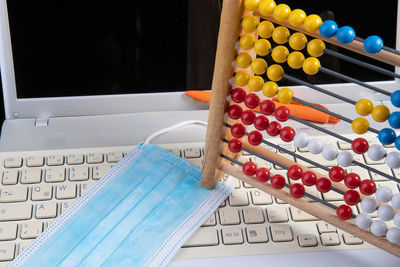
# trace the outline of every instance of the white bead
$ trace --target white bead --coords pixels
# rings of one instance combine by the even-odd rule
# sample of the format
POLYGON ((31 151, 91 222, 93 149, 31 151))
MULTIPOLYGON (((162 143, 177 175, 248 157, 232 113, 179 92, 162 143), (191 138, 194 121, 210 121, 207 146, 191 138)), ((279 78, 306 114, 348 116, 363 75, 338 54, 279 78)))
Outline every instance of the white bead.
POLYGON ((322 150, 324 145, 322 141, 321 140, 317 138, 314 138, 310 140, 308 144, 308 150, 313 154, 317 154, 321 153, 322 150))
POLYGON ((387 205, 383 205, 379 207, 377 213, 379 218, 384 221, 388 221, 393 219, 394 215, 394 211, 392 207, 387 205))
POLYGON ((400 166, 400 153, 395 151, 393 151, 389 153, 388 154, 386 157, 386 163, 390 168, 395 169, 399 168, 400 166))
POLYGON ((394 208, 399 209, 400 209, 400 193, 395 193, 397 194, 394 194, 391 200, 391 202, 394 208))
POLYGON ((386 152, 383 146, 379 144, 374 144, 370 146, 367 152, 368 157, 372 160, 374 161, 378 161, 384 158, 386 152))
POLYGON ((294 138, 294 142, 295 146, 299 148, 303 148, 307 146, 309 142, 309 138, 308 134, 304 133, 297 133, 294 138))
POLYGON ((386 237, 389 241, 390 242, 394 244, 400 244, 400 229, 393 227, 391 228, 389 228, 387 232, 386 237))
POLYGON ((353 156, 351 152, 347 151, 340 151, 337 156, 337 160, 339 165, 343 167, 347 167, 351 165, 353 160, 353 156))
POLYGON ((369 213, 373 213, 377 208, 377 204, 375 200, 372 198, 368 197, 363 199, 362 199, 361 203, 361 207, 364 212, 369 213))
POLYGON ((385 186, 381 186, 376 190, 375 195, 378 201, 385 203, 390 201, 391 200, 393 195, 392 191, 389 187, 385 186))
POLYGON ((365 213, 361 213, 357 215, 356 220, 356 224, 359 228, 364 229, 365 229, 369 228, 372 222, 371 216, 365 213))
POLYGON ((338 153, 338 149, 336 145, 332 144, 327 144, 329 145, 325 145, 322 150, 322 154, 323 158, 329 161, 336 159, 338 153))
POLYGON ((370 227, 370 231, 376 236, 384 236, 386 234, 387 230, 387 226, 384 221, 378 220, 374 220, 376 221, 373 221, 370 227))
POLYGON ((393 219, 393 223, 397 226, 400 227, 400 212, 397 212, 394 217, 393 219))

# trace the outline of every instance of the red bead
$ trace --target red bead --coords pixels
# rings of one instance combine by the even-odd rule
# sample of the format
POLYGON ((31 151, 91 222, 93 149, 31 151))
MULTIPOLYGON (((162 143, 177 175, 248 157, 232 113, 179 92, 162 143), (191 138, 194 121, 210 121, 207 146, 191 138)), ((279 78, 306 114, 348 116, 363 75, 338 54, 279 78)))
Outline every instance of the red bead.
POLYGON ((376 189, 376 184, 372 180, 366 179, 362 181, 361 182, 359 186, 360 192, 365 195, 371 195, 375 193, 376 189))
POLYGON ((235 104, 229 107, 227 112, 229 117, 234 120, 240 118, 242 114, 243 110, 241 107, 235 104))
POLYGON ((248 141, 251 145, 256 146, 257 146, 262 143, 263 138, 262 134, 258 131, 253 131, 249 133, 248 137, 248 141))
POLYGON ((256 117, 254 121, 254 126, 256 129, 261 131, 266 130, 269 124, 269 119, 262 115, 260 115, 256 117))
POLYGON ((307 172, 304 172, 301 178, 302 181, 304 185, 308 186, 312 186, 316 184, 317 178, 316 174, 314 172, 310 171, 305 171, 307 172))
POLYGON ((287 126, 283 128, 279 132, 281 140, 285 142, 291 142, 293 139, 296 133, 294 129, 291 127, 287 126))
POLYGON ((355 153, 360 154, 366 153, 368 151, 369 147, 368 141, 363 138, 357 138, 353 140, 352 145, 352 149, 355 153))
POLYGON ((232 90, 231 94, 231 98, 233 102, 238 103, 239 103, 243 102, 246 95, 246 92, 241 88, 234 88, 236 89, 232 90))
POLYGON ((328 178, 322 177, 318 179, 317 179, 316 183, 316 187, 318 191, 322 193, 326 193, 330 191, 331 187, 331 182, 328 178))
POLYGON ((263 167, 259 168, 256 172, 256 177, 259 181, 264 182, 268 181, 268 180, 270 176, 270 171, 266 168, 263 167))
POLYGON ((247 107, 251 109, 252 109, 256 108, 259 104, 260 103, 260 99, 256 94, 252 93, 249 94, 245 96, 247 97, 244 98, 244 102, 247 107))
POLYGON ((232 136, 234 136, 236 138, 240 138, 244 136, 246 129, 241 123, 238 123, 234 124, 231 128, 231 132, 232 136))
POLYGON ((361 180, 359 175, 355 173, 350 173, 346 175, 344 179, 344 183, 348 188, 353 189, 357 188, 360 184, 360 182, 361 180))
POLYGON ((257 169, 257 167, 255 163, 250 161, 249 161, 245 163, 244 162, 242 169, 242 170, 245 175, 252 176, 256 173, 257 169))
POLYGON ((274 112, 275 117, 278 121, 283 122, 287 121, 289 119, 290 111, 286 106, 281 106, 277 108, 276 107, 275 114, 274 112))
POLYGON ((351 218, 352 212, 352 208, 344 204, 342 205, 341 205, 336 209, 336 213, 339 218, 343 220, 347 220, 351 218))
POLYGON ((290 194, 295 198, 300 198, 304 196, 305 190, 304 186, 302 184, 298 183, 295 183, 291 185, 290 190, 290 194))
POLYGON ((288 168, 287 174, 290 179, 296 180, 300 179, 303 173, 303 171, 301 167, 297 165, 293 165, 288 168))
POLYGON ((335 166, 331 168, 329 172, 329 176, 332 181, 339 182, 343 180, 345 176, 345 172, 343 168, 339 166, 335 166))
POLYGON ((344 199, 345 203, 352 206, 358 204, 359 200, 360 200, 360 196, 358 192, 354 190, 348 190, 344 195, 344 199))
POLYGON ((267 133, 271 136, 277 136, 279 133, 281 129, 281 127, 280 123, 276 122, 277 121, 272 121, 269 125, 267 129, 266 130, 267 133))
POLYGON ((247 110, 243 112, 241 116, 241 120, 243 124, 248 125, 254 124, 253 123, 256 117, 256 115, 253 111, 249 110, 247 110))
POLYGON ((237 153, 241 151, 242 147, 242 142, 240 140, 236 139, 233 139, 229 141, 228 146, 229 150, 234 153, 237 153))
POLYGON ((272 115, 275 110, 275 105, 273 101, 269 100, 264 100, 260 105, 260 112, 265 115, 272 115))
POLYGON ((286 182, 284 177, 282 175, 278 174, 275 174, 277 175, 273 175, 271 179, 271 185, 276 189, 282 189, 285 185, 286 182))

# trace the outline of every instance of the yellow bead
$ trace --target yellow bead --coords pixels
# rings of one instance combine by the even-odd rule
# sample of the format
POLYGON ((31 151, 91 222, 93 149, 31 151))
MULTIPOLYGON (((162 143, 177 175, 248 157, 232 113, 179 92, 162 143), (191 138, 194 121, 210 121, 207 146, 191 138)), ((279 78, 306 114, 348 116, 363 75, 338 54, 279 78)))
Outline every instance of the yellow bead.
POLYGON ((287 62, 290 67, 294 69, 298 69, 302 67, 305 59, 304 55, 300 52, 297 51, 290 53, 288 57, 287 58, 287 62))
POLYGON ((274 26, 271 22, 267 21, 262 21, 257 27, 257 33, 260 37, 265 38, 269 38, 271 37, 275 27, 274 26))
POLYGON ((250 66, 252 60, 251 56, 247 53, 242 52, 237 55, 236 60, 237 65, 242 68, 246 68, 250 66))
POLYGON ((352 128, 353 132, 357 133, 358 134, 363 134, 367 132, 368 131, 369 123, 367 119, 359 117, 359 118, 354 119, 352 123, 352 128))
POLYGON ((239 43, 242 48, 248 50, 252 48, 253 48, 255 41, 256 41, 254 35, 248 33, 241 36, 240 39, 239 43))
POLYGON ((356 103, 355 108, 357 113, 362 116, 366 116, 370 114, 372 112, 373 108, 373 104, 371 100, 367 99, 361 99, 356 103))
POLYGON ((276 6, 273 12, 273 15, 276 20, 280 22, 282 22, 286 20, 289 17, 291 10, 289 6, 285 4, 280 4, 276 6))
POLYGON ((269 81, 263 85, 262 90, 263 94, 267 97, 274 97, 277 93, 279 89, 278 85, 275 82, 269 81))
POLYGON ((306 17, 306 13, 302 10, 300 9, 296 9, 292 11, 289 16, 289 22, 292 26, 299 27, 304 23, 306 17))
POLYGON ((287 88, 283 88, 278 92, 277 97, 280 103, 286 104, 290 103, 294 95, 293 91, 291 89, 287 88))
POLYGON ((244 4, 246 9, 253 11, 257 9, 259 5, 260 1, 261 0, 245 0, 244 4))
POLYGON ((289 45, 292 49, 297 50, 302 50, 306 45, 307 41, 307 37, 303 34, 299 32, 295 32, 297 33, 292 34, 289 39, 289 45))
POLYGON ((284 46, 278 46, 274 48, 271 54, 273 60, 277 63, 284 63, 286 60, 289 54, 289 50, 284 46))
POLYGON ((310 41, 307 46, 307 51, 309 55, 313 57, 317 57, 321 56, 324 52, 325 48, 325 44, 322 40, 318 39, 314 39, 310 41))
POLYGON ((242 21, 242 28, 247 32, 251 32, 255 31, 258 25, 259 21, 260 20, 256 17, 254 16, 246 16, 242 21))
POLYGON ((253 91, 260 91, 262 88, 264 84, 264 79, 262 77, 258 76, 254 76, 249 79, 248 84, 249 89, 253 91))
POLYGON ((265 73, 267 67, 267 63, 264 59, 260 58, 255 58, 251 64, 251 70, 252 70, 254 74, 260 75, 264 73, 265 73))
POLYGON ((237 72, 235 76, 235 83, 238 85, 243 86, 247 85, 250 78, 250 74, 245 71, 242 70, 242 71, 237 72))
POLYGON ((272 37, 273 41, 278 44, 283 44, 287 42, 290 35, 290 34, 289 30, 286 27, 280 26, 276 28, 275 28, 273 32, 272 37))
POLYGON ((308 16, 307 16, 304 22, 304 26, 307 32, 313 33, 317 31, 322 23, 322 20, 318 15, 312 14, 308 16))
POLYGON ((282 76, 284 72, 283 68, 279 65, 277 64, 273 64, 275 65, 271 65, 267 70, 267 77, 272 81, 278 81, 282 79, 282 76))
POLYGON ((374 107, 371 114, 373 119, 378 122, 382 122, 386 121, 389 117, 390 113, 390 111, 386 106, 382 105, 377 105, 379 106, 374 107))
POLYGON ((305 59, 302 67, 304 72, 309 75, 313 75, 317 73, 319 69, 320 65, 320 63, 318 59, 313 57, 307 57, 309 58, 305 59))
POLYGON ((261 56, 265 56, 269 53, 271 46, 270 42, 268 40, 264 39, 260 39, 256 41, 254 47, 254 51, 255 51, 257 55, 261 56))
POLYGON ((271 0, 262 0, 259 5, 259 12, 264 16, 268 16, 272 14, 276 6, 276 5, 275 1, 271 0))

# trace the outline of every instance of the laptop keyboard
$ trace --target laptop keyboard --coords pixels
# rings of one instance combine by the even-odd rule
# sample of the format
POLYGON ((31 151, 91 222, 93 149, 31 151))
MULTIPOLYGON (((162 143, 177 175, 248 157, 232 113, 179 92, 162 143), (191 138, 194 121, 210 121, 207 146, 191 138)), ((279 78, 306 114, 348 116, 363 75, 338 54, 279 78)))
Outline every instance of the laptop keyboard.
MULTIPOLYGON (((92 186, 133 147, 108 147, 103 149, 56 151, 17 152, 0 154, 1 161, 0 214, 0 266, 5 266, 12 260, 26 247, 78 198, 92 186)), ((328 224, 233 177, 229 177, 228 182, 235 188, 232 194, 189 240, 185 243, 176 256, 177 259, 190 258, 230 256, 311 251, 374 248, 371 245, 328 224)), ((200 167, 202 163, 204 143, 167 144, 164 148, 200 167)), ((394 193, 399 190, 395 183, 355 166, 348 167, 365 177, 369 177, 381 185, 391 186, 394 193)), ((280 173, 285 175, 285 171, 278 167, 249 155, 243 155, 241 160, 246 161, 251 160, 262 166, 270 168, 272 174, 280 173)), ((360 155, 357 160, 370 165, 392 175, 392 170, 381 162, 370 162, 360 155)), ((331 167, 335 162, 323 162, 322 157, 315 157, 306 150, 296 152, 331 167)), ((342 196, 330 191, 322 197, 337 204, 342 200, 342 196)), ((338 141, 339 149, 350 149, 349 145, 338 141)), ((321 197, 319 192, 307 187, 308 193, 321 197)), ((296 151, 292 144, 280 144, 287 149, 296 151)), ((333 139, 323 136, 327 142, 334 143, 333 139)), ((396 177, 400 176, 400 172, 393 172, 396 177)), ((293 156, 281 154, 293 160, 293 156)), ((299 161, 304 165, 311 167, 308 163, 299 161)), ((353 212, 358 212, 356 207, 353 212)))

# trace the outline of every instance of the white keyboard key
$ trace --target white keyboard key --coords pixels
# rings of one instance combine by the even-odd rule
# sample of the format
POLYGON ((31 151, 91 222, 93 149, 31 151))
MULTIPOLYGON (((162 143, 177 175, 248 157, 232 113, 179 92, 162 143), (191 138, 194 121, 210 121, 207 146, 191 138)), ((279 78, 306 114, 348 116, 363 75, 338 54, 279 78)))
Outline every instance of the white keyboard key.
POLYGON ((62 155, 51 155, 47 157, 47 165, 50 166, 60 166, 64 164, 64 156, 62 155))
POLYGON ((178 156, 179 157, 181 157, 181 150, 179 149, 174 148, 172 149, 168 149, 166 150, 178 156))
POLYGON ((103 158, 103 153, 99 152, 94 152, 96 153, 90 153, 87 155, 87 159, 86 160, 88 164, 95 164, 102 163, 104 159, 103 158))
POLYGON ((74 166, 69 169, 69 180, 72 181, 79 181, 88 180, 89 178, 89 170, 88 166, 74 166))
POLYGON ((365 179, 369 179, 369 174, 367 170, 361 167, 357 166, 352 166, 345 168, 346 173, 350 173, 351 172, 356 173, 360 176, 361 180, 365 179))
POLYGON ((246 188, 253 188, 255 187, 250 184, 243 182, 243 186, 246 188))
POLYGON ((73 203, 75 201, 70 200, 72 201, 69 201, 59 202, 59 206, 61 207, 60 210, 60 214, 61 214, 67 210, 73 203))
POLYGON ((187 247, 208 246, 213 246, 218 245, 218 236, 217 231, 215 228, 205 227, 201 227, 184 243, 183 247, 187 247))
POLYGON ((49 183, 57 182, 61 182, 65 181, 65 168, 60 166, 56 166, 56 167, 47 168, 46 170, 45 181, 49 183))
POLYGON ((318 243, 316 238, 315 235, 311 234, 301 234, 299 235, 298 236, 298 240, 299 246, 304 247, 312 247, 317 246, 318 243))
POLYGON ((235 208, 220 208, 219 211, 219 216, 221 225, 231 225, 240 224, 240 219, 238 210, 235 208))
POLYGON ((26 220, 30 219, 32 214, 32 205, 28 203, 11 203, 7 204, 0 204, 0 221, 26 220))
POLYGON ((230 206, 246 206, 250 203, 249 202, 246 190, 242 189, 235 189, 231 194, 229 197, 229 202, 230 206))
POLYGON ((71 199, 76 197, 76 185, 74 184, 62 184, 56 186, 56 198, 59 199, 71 199))
POLYGON ((286 222, 288 221, 288 217, 287 212, 285 207, 277 206, 270 206, 272 207, 267 207, 266 209, 268 220, 268 221, 272 223, 281 222, 286 222))
POLYGON ((343 239, 345 243, 345 244, 350 245, 358 245, 363 244, 363 241, 362 240, 358 238, 353 235, 346 233, 343 234, 343 239))
POLYGON ((4 167, 7 168, 18 168, 22 166, 22 158, 20 157, 7 157, 4 161, 4 167))
POLYGON ((216 224, 216 217, 214 212, 203 224, 202 226, 215 226, 216 224))
POLYGON ((322 193, 323 197, 324 200, 327 201, 338 201, 343 200, 343 195, 340 194, 332 190, 330 190, 330 191, 326 193, 322 193))
POLYGON ((80 196, 84 195, 96 182, 97 181, 90 180, 87 182, 81 183, 81 189, 80 196))
MULTIPOLYGON (((386 165, 377 165, 372 167, 377 170, 382 172, 391 176, 393 176, 393 175, 390 168, 386 165)), ((369 171, 370 176, 373 181, 389 181, 389 179, 374 172, 369 171)))
POLYGON ((0 240, 3 241, 8 240, 12 240, 16 239, 17 233, 17 224, 15 223, 0 223, 0 240))
POLYGON ((19 253, 20 253, 30 245, 34 240, 32 239, 29 239, 25 240, 21 240, 19 243, 19 253))
POLYGON ((29 156, 27 159, 26 165, 29 167, 42 167, 44 164, 44 158, 43 156, 39 156, 35 155, 37 156, 29 156))
POLYGON ((221 234, 222 232, 222 240, 225 245, 242 244, 244 241, 242 231, 240 227, 225 227, 227 228, 222 228, 221 234))
POLYGON ((76 153, 72 154, 69 154, 67 157, 67 164, 70 165, 76 165, 83 164, 84 160, 84 155, 80 153, 76 153))
POLYGON ((272 204, 272 199, 271 195, 268 194, 264 192, 257 189, 255 189, 251 191, 251 195, 252 201, 254 205, 265 205, 272 204))
POLYGON ((40 219, 49 218, 55 218, 57 215, 57 203, 53 201, 49 202, 39 202, 36 207, 36 218, 40 219))
POLYGON ((26 186, 14 186, 12 187, 8 187, 1 189, 0 194, 0 202, 2 203, 19 202, 26 201, 27 197, 28 189, 26 186))
POLYGON ((193 158, 191 159, 187 159, 187 161, 188 161, 192 164, 197 167, 202 168, 202 159, 198 158, 193 158))
POLYGON ((187 158, 200 158, 201 156, 201 152, 199 148, 186 148, 184 151, 184 157, 187 158))
POLYGON ((42 171, 40 168, 34 168, 30 169, 25 169, 21 171, 21 177, 20 182, 23 184, 39 183, 41 181, 42 171))
POLYGON ((263 223, 264 221, 264 217, 262 209, 258 207, 246 207, 242 209, 244 221, 246 224, 250 224, 263 223))
POLYGON ((3 185, 12 185, 17 184, 18 180, 18 175, 19 173, 17 169, 10 169, 8 170, 4 170, 2 180, 3 185))
POLYGON ((292 216, 293 221, 308 221, 317 220, 319 219, 306 212, 302 211, 302 210, 291 206, 289 209, 292 216))
POLYGON ((107 155, 107 162, 110 163, 116 163, 120 161, 123 157, 123 153, 121 152, 109 152, 107 155))
MULTIPOLYGON (((319 154, 306 153, 302 153, 301 156, 303 156, 310 160, 311 160, 320 164, 321 165, 329 167, 336 166, 337 164, 336 160, 329 161, 325 159, 319 154)), ((301 165, 307 166, 314 167, 314 164, 311 164, 304 161, 300 159, 297 159, 297 162, 301 165)))
MULTIPOLYGON (((291 152, 295 152, 295 147, 293 142, 289 142, 291 143, 280 143, 279 146, 280 147, 290 151, 291 152)), ((286 152, 280 151, 280 153, 284 153, 286 152)))
POLYGON ((364 154, 363 155, 364 159, 366 163, 366 164, 371 165, 380 165, 385 164, 385 160, 384 158, 378 161, 374 161, 370 159, 366 153, 364 154))
POLYGON ((234 177, 230 177, 230 178, 227 182, 228 184, 232 186, 236 189, 240 188, 241 185, 240 180, 234 177))
POLYGON ((337 230, 338 229, 334 226, 330 224, 323 221, 317 223, 317 227, 320 234, 321 233, 336 232, 337 230))
POLYGON ((11 243, 0 243, 0 261, 14 260, 15 248, 15 244, 11 243))
POLYGON ((36 185, 31 188, 31 192, 32 196, 31 197, 33 201, 48 200, 50 200, 52 197, 52 186, 48 184, 39 184, 41 185, 36 185))
POLYGON ((40 235, 40 234, 43 230, 43 223, 40 221, 29 221, 31 222, 26 222, 21 224, 21 232, 20 237, 23 239, 31 239, 35 238, 40 235))
POLYGON ((93 176, 92 178, 96 180, 100 179, 112 166, 109 164, 101 164, 103 165, 94 166, 92 170, 93 170, 93 176))
POLYGON ((339 149, 344 150, 351 150, 351 144, 342 140, 340 140, 339 139, 338 144, 339 149))
POLYGON ((327 246, 335 246, 340 244, 340 241, 338 236, 337 233, 322 233, 320 236, 322 245, 327 246))
POLYGON ((290 226, 286 224, 274 224, 270 226, 272 239, 275 242, 283 242, 292 241, 293 239, 292 231, 290 226))
POLYGON ((262 225, 253 225, 251 226, 247 226, 246 229, 247 241, 250 243, 264 243, 268 242, 268 237, 266 229, 266 227, 262 225))

